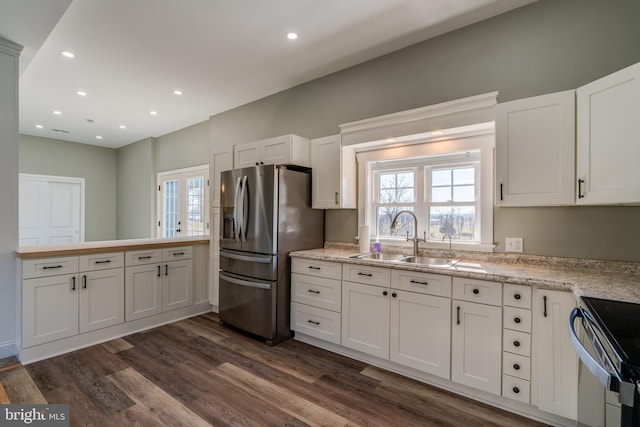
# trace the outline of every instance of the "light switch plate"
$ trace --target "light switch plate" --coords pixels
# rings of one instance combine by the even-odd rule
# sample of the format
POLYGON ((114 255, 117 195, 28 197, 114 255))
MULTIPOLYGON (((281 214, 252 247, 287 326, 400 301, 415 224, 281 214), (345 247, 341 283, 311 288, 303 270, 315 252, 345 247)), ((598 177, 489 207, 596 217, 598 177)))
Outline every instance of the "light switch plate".
POLYGON ((505 237, 505 242, 506 252, 517 252, 522 253, 523 251, 523 238, 519 237, 520 238, 507 237, 506 239, 505 237))

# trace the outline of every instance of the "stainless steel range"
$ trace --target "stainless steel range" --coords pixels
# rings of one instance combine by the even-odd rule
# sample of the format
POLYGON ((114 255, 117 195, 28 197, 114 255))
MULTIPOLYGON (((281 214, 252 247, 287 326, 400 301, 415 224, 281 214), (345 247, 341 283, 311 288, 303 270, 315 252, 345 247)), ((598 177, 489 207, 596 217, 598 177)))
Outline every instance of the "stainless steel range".
MULTIPOLYGON (((583 365, 598 381, 607 390, 617 393, 621 408, 621 426, 640 426, 640 304, 585 297, 581 297, 580 305, 572 311, 569 320, 570 339, 583 365), (580 318, 586 339, 581 340, 575 328, 575 321, 580 318)), ((593 425, 586 421, 584 425, 593 425)))

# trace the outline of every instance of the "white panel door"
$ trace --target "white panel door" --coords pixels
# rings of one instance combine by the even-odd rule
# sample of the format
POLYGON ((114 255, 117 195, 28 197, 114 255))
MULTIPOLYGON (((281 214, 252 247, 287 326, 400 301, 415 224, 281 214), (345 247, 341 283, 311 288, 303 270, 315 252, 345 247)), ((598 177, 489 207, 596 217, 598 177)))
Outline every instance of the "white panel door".
POLYGON ((20 246, 75 243, 83 241, 82 223, 83 211, 83 193, 84 179, 20 174, 20 186, 19 217, 20 223, 19 236, 20 246))
POLYGON ((636 203, 640 202, 640 121, 637 116, 640 109, 640 62, 577 89, 577 152, 578 204, 599 204, 636 203))
POLYGON ((502 317, 502 307, 459 301, 454 301, 452 309, 452 356, 451 377, 452 381, 492 393, 497 395, 501 395, 502 317))
POLYGON ((315 139, 311 141, 312 192, 312 207, 318 209, 340 208, 340 177, 341 167, 340 158, 341 142, 340 135, 333 136, 315 139))

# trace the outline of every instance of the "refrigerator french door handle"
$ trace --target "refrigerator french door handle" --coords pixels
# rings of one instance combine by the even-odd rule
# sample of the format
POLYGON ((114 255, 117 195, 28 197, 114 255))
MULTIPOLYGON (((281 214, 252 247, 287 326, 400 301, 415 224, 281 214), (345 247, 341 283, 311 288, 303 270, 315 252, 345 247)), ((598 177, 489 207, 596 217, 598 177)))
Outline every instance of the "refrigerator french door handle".
POLYGON ((265 289, 268 290, 272 287, 268 284, 253 282, 238 279, 222 274, 219 276, 228 282, 239 285, 244 286, 261 289, 265 289))
POLYGON ((242 190, 242 213, 241 211, 242 219, 242 241, 246 241, 247 230, 248 222, 248 214, 249 216, 248 207, 248 199, 247 201, 248 195, 247 188, 248 184, 247 181, 248 177, 243 175, 242 190))
POLYGON ((240 202, 239 203, 240 197, 241 185, 242 177, 238 177, 236 183, 234 195, 234 207, 233 220, 234 222, 233 226, 235 227, 234 234, 234 241, 237 242, 240 236, 239 210, 241 209, 240 202))

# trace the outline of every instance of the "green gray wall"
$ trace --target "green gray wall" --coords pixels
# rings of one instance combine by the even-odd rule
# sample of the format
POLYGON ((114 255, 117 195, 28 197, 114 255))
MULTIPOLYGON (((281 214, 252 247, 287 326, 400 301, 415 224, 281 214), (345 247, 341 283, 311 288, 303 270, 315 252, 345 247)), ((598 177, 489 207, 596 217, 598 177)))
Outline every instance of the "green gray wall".
POLYGON ((156 138, 156 171, 160 172, 208 164, 210 155, 209 130, 207 121, 200 123, 166 135, 156 138))
MULTIPOLYGON (((498 90, 500 102, 575 88, 640 60, 640 26, 637 21, 640 14, 640 0, 541 0, 527 6, 424 42, 211 117, 209 127, 213 147, 245 142, 290 133, 312 138, 339 133, 339 124, 498 90)), ((529 254, 640 261, 640 207, 571 207, 567 208, 494 208, 494 239, 498 253, 504 250, 504 237, 524 237, 524 250, 529 254)), ((326 240, 352 242, 357 232, 357 215, 354 211, 328 211, 326 217, 326 240)))
POLYGON ((149 238, 156 236, 156 211, 155 198, 156 190, 155 155, 155 138, 149 138, 144 140, 128 145, 117 150, 117 239, 149 238))
POLYGON ((116 235, 116 151, 112 149, 40 137, 25 135, 19 135, 19 172, 46 175, 77 177, 85 178, 85 241, 114 240, 116 235))

